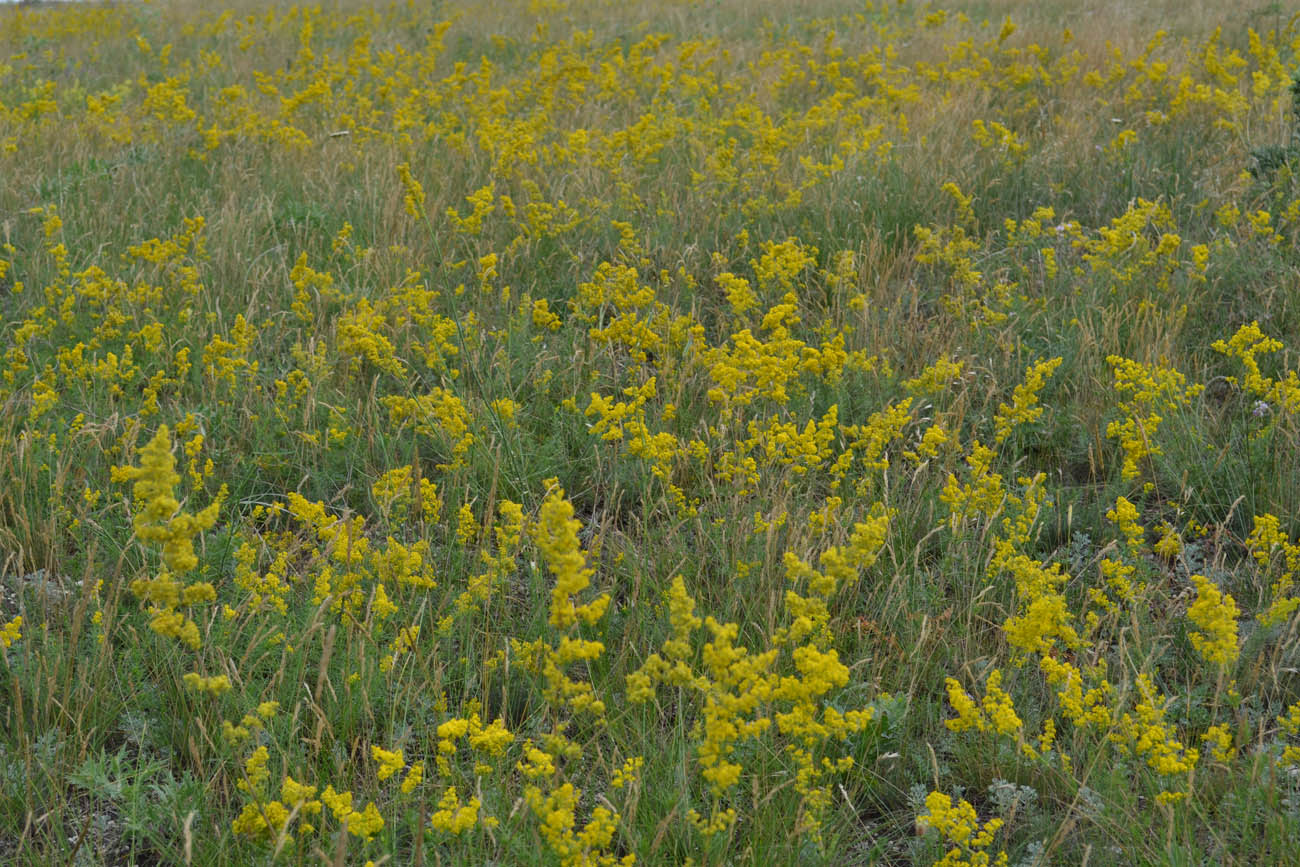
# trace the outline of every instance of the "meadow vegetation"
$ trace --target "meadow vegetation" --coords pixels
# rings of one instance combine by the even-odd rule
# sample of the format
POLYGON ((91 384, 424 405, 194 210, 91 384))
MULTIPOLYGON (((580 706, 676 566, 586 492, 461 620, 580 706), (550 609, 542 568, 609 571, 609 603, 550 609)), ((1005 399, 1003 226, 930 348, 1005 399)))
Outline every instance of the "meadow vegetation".
POLYGON ((37 864, 1280 864, 1300 848, 1300 177, 1300 20, 1277 3, 952 0, 459 0, 310 6, 183 1, 0 7, 0 861, 37 864))

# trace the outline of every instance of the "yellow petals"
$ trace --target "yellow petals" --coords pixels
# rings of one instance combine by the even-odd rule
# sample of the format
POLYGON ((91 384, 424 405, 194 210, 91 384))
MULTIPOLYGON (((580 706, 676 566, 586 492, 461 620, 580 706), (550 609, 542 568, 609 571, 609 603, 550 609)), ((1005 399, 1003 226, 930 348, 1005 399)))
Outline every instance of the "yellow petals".
POLYGON ((184 675, 182 680, 189 689, 199 692, 207 692, 215 696, 229 691, 232 687, 228 676, 222 675, 207 677, 192 672, 184 675))
POLYGON ((0 628, 0 646, 6 649, 10 648, 16 642, 22 638, 21 629, 23 622, 23 617, 17 616, 1 627, 0 628))
POLYGON ((454 787, 449 787, 438 802, 438 808, 431 817, 430 822, 434 829, 454 835, 459 835, 473 828, 478 823, 478 815, 481 804, 477 798, 472 798, 462 805, 454 787))
POLYGON ((382 781, 387 779, 405 768, 405 761, 401 750, 393 751, 387 751, 376 745, 372 745, 371 750, 372 758, 378 763, 377 778, 382 781))
POLYGON ((1187 611, 1187 618, 1199 629, 1188 634, 1192 644, 1208 663, 1221 668, 1229 666, 1236 661, 1239 652, 1237 634, 1237 622, 1240 612, 1233 597, 1219 590, 1215 584, 1202 575, 1192 575, 1191 579, 1197 590, 1197 597, 1187 611))

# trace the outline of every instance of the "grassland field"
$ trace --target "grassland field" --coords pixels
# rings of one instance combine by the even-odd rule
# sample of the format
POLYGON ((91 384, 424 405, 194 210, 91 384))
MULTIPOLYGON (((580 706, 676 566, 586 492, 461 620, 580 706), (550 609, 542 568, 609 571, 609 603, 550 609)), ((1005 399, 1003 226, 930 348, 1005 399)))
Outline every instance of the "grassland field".
POLYGON ((1286 865, 1300 852, 1300 14, 1287 3, 950 0, 484 0, 302 4, 149 0, 0 6, 0 863, 46 865, 1286 865))

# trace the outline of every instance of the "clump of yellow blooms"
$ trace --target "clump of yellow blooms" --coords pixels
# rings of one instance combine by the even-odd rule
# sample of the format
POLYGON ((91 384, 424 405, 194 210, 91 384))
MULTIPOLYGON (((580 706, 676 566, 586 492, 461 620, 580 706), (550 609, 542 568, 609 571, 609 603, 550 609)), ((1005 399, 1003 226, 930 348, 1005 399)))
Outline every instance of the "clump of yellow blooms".
POLYGON ((843 547, 830 547, 819 556, 820 572, 791 552, 785 552, 784 564, 788 580, 795 585, 806 583, 810 596, 802 596, 792 589, 786 592, 786 607, 793 619, 789 627, 773 636, 777 643, 798 642, 810 637, 819 642, 828 642, 829 601, 834 595, 857 583, 863 571, 873 565, 886 538, 891 515, 878 505, 867 521, 855 524, 848 545, 843 547))
POLYGON ((1162 525, 1160 538, 1152 547, 1154 552, 1167 560, 1173 560, 1183 549, 1182 541, 1174 527, 1166 522, 1162 525))
POLYGON ((353 809, 351 792, 336 793, 331 785, 321 793, 321 801, 329 807, 342 826, 349 834, 368 841, 384 827, 384 821, 373 801, 367 804, 364 810, 353 809))
POLYGON ((1267 626, 1275 625, 1289 619, 1295 611, 1300 609, 1300 596, 1291 595, 1300 572, 1300 543, 1292 543, 1282 531, 1280 522, 1276 515, 1267 514, 1254 517, 1254 526, 1246 542, 1247 548, 1266 577, 1272 574, 1277 562, 1276 575, 1271 584, 1272 601, 1266 610, 1258 616, 1261 623, 1267 626))
POLYGON ((1219 668, 1229 667, 1236 661, 1239 653, 1237 633, 1237 622, 1240 612, 1232 596, 1223 592, 1211 581, 1203 575, 1192 575, 1191 579, 1197 590, 1196 600, 1188 607, 1187 617, 1197 628, 1189 637, 1194 647, 1210 664, 1219 668))
POLYGON ((928 366, 916 377, 903 381, 902 387, 910 393, 917 396, 937 396, 950 388, 953 383, 961 380, 965 367, 964 362, 941 358, 928 366))
POLYGON ((416 473, 415 468, 408 465, 385 472, 372 486, 371 491, 382 512, 388 514, 393 522, 400 523, 408 512, 430 523, 437 522, 440 516, 441 504, 436 484, 416 473))
POLYGON ((263 745, 252 752, 244 762, 244 774, 237 784, 239 789, 254 797, 254 801, 246 804, 239 817, 233 822, 232 827, 235 833, 253 837, 273 837, 285 830, 291 812, 278 800, 263 801, 260 796, 265 790, 269 775, 266 765, 269 760, 269 750, 263 745))
POLYGON ((430 823, 434 829, 457 836, 473 828, 478 822, 481 803, 478 798, 472 798, 462 805, 454 787, 448 787, 438 802, 438 808, 431 816, 430 823))
MULTIPOLYGON (((1165 698, 1160 694, 1149 676, 1142 674, 1137 678, 1138 700, 1132 713, 1124 713, 1110 738, 1138 757, 1145 759, 1147 765, 1163 778, 1190 776, 1199 758, 1198 751, 1185 745, 1177 738, 1175 730, 1165 719, 1165 698)), ((1186 792, 1166 789, 1158 796, 1168 803, 1181 799, 1186 792)), ((1175 785, 1174 780, 1167 780, 1165 785, 1175 785)))
POLYGON ((981 825, 974 807, 963 799, 954 804, 950 796, 937 791, 929 793, 925 800, 925 811, 917 819, 918 830, 923 833, 935 831, 949 848, 936 864, 946 867, 1005 867, 1009 862, 1007 854, 1002 850, 993 855, 989 850, 1004 821, 993 817, 981 825))
POLYGON ((571 678, 564 670, 578 663, 588 664, 605 653, 603 642, 582 638, 578 633, 579 625, 594 626, 604 617, 612 598, 606 592, 584 601, 578 599, 589 588, 594 571, 590 568, 578 537, 580 523, 573 518, 573 507, 556 481, 550 478, 545 484, 552 489, 543 502, 532 537, 555 581, 550 594, 549 624, 559 636, 557 642, 540 639, 532 642, 512 641, 513 647, 525 668, 541 675, 545 682, 544 696, 553 707, 566 706, 574 713, 589 715, 600 720, 606 713, 606 702, 597 696, 590 682, 571 678))
POLYGON ((203 368, 210 379, 227 393, 235 391, 240 379, 253 377, 258 372, 258 362, 250 361, 248 357, 257 334, 256 329, 239 313, 228 337, 214 336, 204 349, 202 355, 203 368))
POLYGON ((1245 369, 1245 374, 1240 383, 1245 390, 1267 404, 1292 415, 1300 413, 1300 378, 1295 370, 1286 371, 1285 376, 1280 379, 1264 376, 1259 365, 1258 356, 1283 350, 1283 344, 1277 339, 1266 337, 1256 320, 1247 325, 1242 325, 1230 339, 1214 341, 1212 348, 1223 354, 1237 359, 1245 369))
POLYGON ((227 720, 222 720, 222 732, 224 740, 232 746, 237 746, 247 742, 254 733, 264 730, 265 723, 274 717, 279 709, 279 702, 273 700, 260 703, 254 712, 245 714, 238 726, 227 720))
POLYGON ((1114 693, 1113 685, 1105 678, 1105 669, 1081 670, 1072 663, 1058 660, 1051 655, 1042 655, 1040 659, 1040 667, 1049 685, 1057 688, 1056 696, 1061 716, 1078 727, 1089 727, 1104 730, 1112 724, 1110 701, 1114 693), (1085 689, 1085 683, 1097 684, 1085 689))
MULTIPOLYGON (((1291 705, 1283 715, 1279 716, 1277 720, 1284 734, 1293 739, 1300 736, 1300 701, 1291 705)), ((1283 768, 1300 765, 1300 745, 1292 744, 1286 744, 1276 763, 1283 768)))
POLYGON ((1233 745, 1233 736, 1227 724, 1218 724, 1209 727, 1202 736, 1202 740, 1210 750, 1209 755, 1212 760, 1224 764, 1229 764, 1236 756, 1238 751, 1233 745))
POLYGON ((288 774, 283 777, 278 798, 271 798, 269 761, 270 755, 267 746, 260 746, 251 753, 244 762, 243 774, 237 782, 237 788, 251 798, 232 824, 232 830, 239 835, 270 842, 293 843, 293 837, 288 830, 293 819, 300 822, 299 830, 305 834, 324 831, 309 820, 313 817, 323 815, 325 807, 349 835, 369 842, 386 824, 376 804, 370 801, 363 810, 354 809, 351 791, 338 792, 331 784, 318 793, 318 786, 300 783, 288 774))
POLYGON ((645 761, 643 756, 636 756, 627 760, 614 774, 610 782, 611 787, 615 789, 621 789, 627 786, 633 786, 639 782, 645 761))
POLYGON ((377 776, 380 781, 385 780, 404 769, 406 764, 401 750, 387 751, 377 745, 372 745, 371 749, 372 757, 378 764, 377 776))
POLYGON ((487 611, 491 600, 515 569, 515 561, 524 539, 524 515, 520 504, 505 500, 498 505, 498 519, 493 528, 493 537, 497 547, 494 552, 487 551, 486 546, 480 550, 480 558, 485 570, 470 577, 466 588, 456 599, 457 612, 463 614, 473 611, 487 611))
POLYGON ((610 865, 630 865, 636 862, 635 855, 630 854, 621 858, 606 851, 612 843, 617 826, 618 815, 603 806, 594 809, 589 820, 579 830, 575 816, 579 793, 572 784, 567 782, 545 795, 536 787, 528 787, 525 792, 525 799, 538 820, 542 837, 561 864, 570 867, 581 865, 597 865, 603 867, 610 865))
POLYGON ((724 805, 740 782, 745 766, 734 760, 739 744, 762 737, 774 737, 796 767, 795 786, 806 812, 802 830, 820 844, 822 816, 832 800, 829 779, 854 767, 851 756, 829 757, 833 744, 865 728, 874 717, 874 708, 838 710, 829 701, 829 695, 849 682, 849 672, 834 649, 821 649, 828 640, 829 602, 836 592, 855 583, 876 558, 885 540, 890 516, 878 507, 869 521, 856 524, 849 546, 828 548, 820 557, 820 572, 789 551, 786 555, 786 571, 792 583, 807 585, 812 594, 806 597, 787 590, 786 607, 790 623, 769 637, 773 647, 758 654, 736 644, 738 625, 695 616, 695 602, 688 594, 681 576, 675 577, 667 597, 672 636, 627 679, 628 699, 634 702, 654 701, 658 684, 686 688, 697 696, 701 717, 691 728, 701 773, 714 805, 708 818, 692 810, 692 821, 706 838, 728 831, 737 820, 736 808, 724 805), (710 637, 696 653, 692 636, 702 625, 710 637))
POLYGON ((1011 404, 1001 403, 994 418, 995 432, 995 442, 1000 443, 1006 440, 1016 426, 1036 421, 1043 414, 1043 407, 1038 404, 1038 395, 1045 385, 1047 377, 1051 376, 1064 360, 1058 357, 1036 363, 1027 368, 1024 381, 1014 389, 1011 404))
POLYGON ((464 546, 468 545, 478 536, 479 526, 471 505, 467 502, 461 505, 457 513, 457 522, 456 535, 458 543, 464 546))
POLYGON ((946 686, 951 704, 958 716, 945 722, 948 728, 954 731, 974 729, 982 732, 991 731, 1001 735, 1015 735, 1019 733, 1023 724, 1016 712, 1011 698, 1001 687, 1003 671, 996 669, 989 674, 986 684, 984 697, 978 706, 954 678, 946 678, 946 686))
POLYGON ((0 627, 0 643, 5 649, 9 648, 22 637, 21 630, 23 619, 21 616, 17 616, 0 627))
POLYGON ((954 529, 965 518, 981 515, 991 518, 1001 510, 1005 500, 1002 475, 991 470, 996 453, 975 439, 966 458, 970 481, 966 483, 960 482, 955 474, 949 473, 941 499, 950 509, 954 529))
POLYGON ((197 651, 201 642, 197 624, 178 608, 213 602, 217 592, 209 581, 184 585, 179 578, 199 565, 192 539, 215 525, 223 494, 196 515, 183 511, 173 492, 182 478, 175 470, 175 459, 170 431, 164 424, 140 453, 140 466, 114 467, 113 476, 117 482, 134 481, 133 496, 139 506, 133 524, 137 538, 160 545, 164 570, 152 578, 138 578, 131 583, 132 592, 150 606, 151 628, 160 634, 176 638, 197 651))
POLYGON ((424 216, 424 206, 426 199, 426 194, 421 184, 412 175, 409 163, 401 163, 396 167, 400 180, 405 191, 404 204, 407 214, 412 217, 417 219, 424 216))
POLYGON ((471 711, 464 717, 453 718, 442 723, 437 727, 438 747, 437 766, 442 776, 449 776, 452 772, 450 761, 458 752, 457 742, 463 738, 475 752, 487 757, 500 758, 516 738, 507 728, 500 717, 485 726, 477 712, 471 711))
POLYGON ((423 762, 416 762, 410 766, 405 777, 400 786, 400 790, 403 795, 409 795, 419 787, 423 781, 424 777, 424 766, 423 762))
POLYGON ((393 395, 382 398, 381 402, 388 410, 390 420, 397 425, 412 424, 417 433, 431 438, 448 447, 449 453, 446 461, 437 465, 438 470, 447 471, 464 465, 469 451, 477 439, 473 431, 471 417, 461 398, 448 389, 436 387, 430 393, 413 397, 393 395))
POLYGON ((578 538, 579 522, 573 519, 573 506, 564 498, 563 489, 556 489, 544 500, 539 521, 533 535, 535 541, 555 579, 551 595, 549 624, 564 631, 573 627, 580 621, 590 626, 602 618, 609 604, 609 596, 605 594, 579 606, 574 599, 589 586, 594 570, 586 566, 586 560, 578 538))
POLYGON ((1142 549, 1143 540, 1145 532, 1139 521, 1140 516, 1136 506, 1125 497, 1121 496, 1116 499, 1115 507, 1107 512, 1106 516, 1122 533, 1127 546, 1130 552, 1137 553, 1142 549))
POLYGON ((412 650, 419 636, 420 628, 417 624, 399 629, 388 648, 388 652, 380 661, 380 670, 384 672, 390 671, 401 657, 412 650))
POLYGON ((1140 475, 1140 461, 1163 454, 1163 449, 1155 439, 1164 417, 1161 413, 1173 411, 1185 406, 1203 389, 1199 386, 1185 386, 1185 378, 1181 372, 1159 365, 1147 365, 1119 356, 1109 356, 1106 360, 1113 370, 1114 388, 1121 397, 1119 408, 1123 417, 1108 424, 1106 437, 1118 440, 1123 454, 1122 477, 1127 481, 1140 475))
POLYGON ((216 696, 231 690, 232 686, 228 675, 221 675, 206 677, 192 671, 183 676, 182 680, 188 688, 197 692, 206 692, 216 696))

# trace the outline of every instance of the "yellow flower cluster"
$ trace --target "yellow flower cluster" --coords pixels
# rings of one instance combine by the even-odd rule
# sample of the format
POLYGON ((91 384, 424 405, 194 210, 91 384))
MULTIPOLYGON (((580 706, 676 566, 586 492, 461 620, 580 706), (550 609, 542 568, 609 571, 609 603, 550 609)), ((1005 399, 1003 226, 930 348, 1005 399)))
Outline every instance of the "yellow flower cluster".
POLYGON ((963 799, 954 804, 951 797, 940 792, 930 792, 925 799, 925 811, 917 819, 918 830, 922 833, 936 831, 944 842, 953 847, 947 850, 942 858, 934 863, 946 867, 1005 867, 1009 862, 1007 854, 1002 850, 993 855, 989 850, 1003 824, 1002 819, 992 818, 981 825, 974 807, 963 799))
POLYGON ((1281 379, 1264 376, 1259 365, 1258 356, 1279 351, 1284 348, 1281 341, 1266 336, 1255 321, 1241 327, 1228 341, 1218 340, 1211 345, 1214 350, 1237 359, 1245 369, 1245 376, 1241 380, 1241 387, 1270 406, 1291 415, 1300 414, 1300 378, 1295 370, 1286 371, 1281 379))
MULTIPOLYGON (((590 584, 593 570, 587 567, 585 557, 578 539, 579 522, 573 519, 573 506, 564 496, 563 489, 555 487, 543 502, 537 526, 532 535, 556 581, 552 590, 549 622, 551 626, 561 630, 569 630, 580 622, 590 626, 602 619, 609 605, 609 594, 602 594, 580 605, 576 599, 590 584)), ((548 484, 555 485, 552 479, 548 484)))
POLYGON ((207 692, 214 696, 230 691, 232 687, 231 681, 227 675, 221 675, 206 677, 194 672, 190 672, 184 675, 182 679, 187 688, 199 692, 207 692))
POLYGON ((1224 593, 1209 579, 1201 575, 1192 575, 1191 579, 1197 590, 1197 598, 1188 608, 1187 617, 1198 629, 1189 635, 1193 645, 1208 663, 1219 668, 1227 668, 1235 662, 1239 653, 1237 631, 1237 621, 1240 613, 1237 604, 1231 595, 1224 593))
MULTIPOLYGON (((1293 739, 1300 736, 1300 701, 1291 705, 1285 714, 1279 716, 1277 721, 1285 735, 1293 739)), ((1283 749, 1277 763, 1281 767, 1285 768, 1300 765, 1300 745, 1292 744, 1286 744, 1283 749)))
POLYGON ((382 403, 388 409, 390 420, 397 425, 412 423, 416 432, 437 440, 448 449, 447 461, 437 464, 437 469, 445 471, 464 465, 468 453, 476 438, 472 431, 470 415, 461 399, 449 390, 435 387, 430 393, 411 398, 398 395, 391 395, 382 399, 382 403))
POLYGON ((1003 443, 1017 425, 1031 423, 1039 418, 1043 412, 1043 407, 1038 405, 1038 395, 1045 385, 1046 378, 1052 375, 1062 362, 1062 358, 1058 357, 1031 365, 1026 371, 1024 381, 1013 390, 1012 405, 1001 403, 994 418, 995 432, 995 442, 1003 443))
POLYGON ((139 509, 133 523, 136 536, 143 540, 160 544, 164 569, 156 577, 135 579, 131 585, 132 592, 150 606, 151 628, 160 634, 175 637, 197 651, 201 643, 197 624, 177 608, 213 602, 217 595, 211 582, 201 582, 185 585, 177 578, 199 565, 193 546, 193 538, 215 525, 224 493, 196 515, 182 511, 173 491, 182 478, 175 472, 175 459, 170 431, 164 424, 140 453, 140 466, 114 467, 113 478, 117 482, 134 481, 133 494, 139 509))
MULTIPOLYGON (((429 590, 436 586, 428 558, 429 544, 424 539, 407 546, 390 535, 382 545, 373 545, 366 531, 366 518, 359 515, 346 519, 332 516, 323 503, 310 501, 295 492, 289 492, 284 508, 298 523, 311 530, 324 549, 309 547, 306 553, 316 561, 313 599, 317 605, 329 601, 330 610, 339 612, 344 622, 383 621, 400 609, 388 596, 388 587, 405 587, 429 590), (362 616, 367 609, 370 617, 362 616)), ((248 587, 275 587, 282 591, 286 588, 281 580, 269 578, 285 563, 283 550, 264 579, 258 576, 248 565, 236 575, 248 587)), ((414 640, 412 635, 402 641, 414 640)))
MULTIPOLYGON (((1163 777, 1190 776, 1200 756, 1196 749, 1187 747, 1178 739, 1172 726, 1165 721, 1164 699, 1147 675, 1139 675, 1137 682, 1139 697, 1132 714, 1124 713, 1111 738, 1137 756, 1145 759, 1148 766, 1163 777)), ((1160 794, 1165 801, 1179 800, 1186 792, 1165 790, 1160 794)))
POLYGON ((840 711, 829 702, 830 694, 848 684, 849 672, 834 649, 825 650, 830 598, 846 585, 852 585, 875 560, 885 540, 890 516, 879 508, 867 522, 856 524, 849 546, 823 551, 820 572, 789 551, 785 559, 788 578, 797 585, 806 583, 812 595, 805 597, 790 589, 785 596, 790 625, 771 634, 772 648, 758 654, 736 644, 739 626, 694 615, 695 602, 688 594, 681 576, 675 577, 667 597, 672 636, 627 679, 627 699, 637 703, 655 700, 657 684, 688 689, 700 704, 700 719, 691 727, 701 774, 713 799, 713 812, 707 819, 695 812, 695 824, 706 838, 730 830, 737 818, 736 809, 723 804, 740 781, 744 768, 735 758, 739 744, 769 735, 778 741, 796 766, 795 786, 806 812, 802 830, 820 844, 822 817, 831 802, 829 779, 853 767, 852 757, 829 758, 830 745, 864 729, 874 717, 873 707, 840 711), (692 636, 702 625, 711 637, 696 652, 692 636), (780 672, 786 664, 792 673, 780 672))
POLYGON ((481 804, 478 798, 472 798, 462 805, 454 787, 448 787, 438 802, 438 809, 432 814, 430 822, 435 830, 454 835, 458 835, 473 828, 478 823, 481 804))
POLYGON ((375 803, 369 802, 363 810, 354 809, 352 792, 337 792, 331 784, 318 793, 318 786, 303 784, 288 775, 283 776, 278 798, 271 798, 268 784, 271 775, 267 767, 270 756, 267 747, 261 745, 245 759, 243 776, 237 783, 238 788, 252 798, 233 822, 232 829, 238 835, 270 841, 278 847, 294 841, 289 829, 291 821, 298 820, 300 833, 326 833, 308 819, 322 815, 327 807, 344 831, 364 841, 369 841, 384 828, 385 822, 375 803))
MULTIPOLYGON (((485 548, 480 551, 480 558, 486 570, 470 577, 466 589, 457 597, 456 608, 459 615, 475 611, 487 611, 491 599, 515 569, 515 561, 524 538, 524 515, 520 504, 505 500, 498 505, 498 520, 492 528, 497 550, 490 552, 485 548)), ((461 544, 468 544, 467 536, 461 544)))
POLYGON ((5 649, 11 648, 13 644, 22 638, 21 628, 23 623, 23 617, 17 616, 0 627, 0 644, 5 649))
POLYGON ((1154 440, 1164 417, 1159 413, 1173 411, 1185 406, 1202 390, 1200 386, 1185 387, 1185 377, 1178 371, 1157 365, 1147 365, 1119 356, 1108 356, 1107 363, 1112 367, 1115 391, 1122 396, 1118 407, 1124 417, 1107 425, 1106 437, 1118 440, 1123 454, 1122 477, 1126 480, 1137 478, 1140 472, 1139 461, 1163 454, 1162 447, 1154 440))
POLYGON ((464 739, 475 752, 485 756, 499 758, 504 755, 507 748, 515 740, 515 736, 505 726, 503 720, 499 718, 488 725, 484 725, 477 712, 470 712, 466 717, 452 719, 442 723, 437 727, 438 747, 437 765, 442 776, 452 775, 450 759, 458 753, 457 740, 464 739))
POLYGON ((636 856, 630 854, 621 858, 607 851, 617 830, 618 814, 602 806, 594 808, 590 818, 581 829, 577 828, 575 814, 580 792, 567 782, 544 796, 537 787, 527 787, 525 794, 526 801, 538 820, 543 839, 564 867, 626 865, 635 864, 636 856))
POLYGON ((1288 620, 1300 607, 1300 596, 1291 595, 1300 574, 1300 543, 1292 543, 1282 531, 1278 517, 1271 514, 1254 517, 1254 526, 1246 542, 1247 547, 1263 572, 1266 578, 1274 573, 1274 562, 1279 564, 1271 584, 1271 602, 1268 608, 1258 616, 1260 621, 1268 627, 1288 620))
POLYGON ((379 765, 377 776, 380 781, 385 780, 404 769, 406 764, 401 750, 387 751, 377 745, 372 745, 371 750, 372 757, 379 765))
POLYGON ((955 718, 945 721, 948 728, 954 731, 977 730, 981 732, 991 731, 1001 735, 1018 735, 1022 728, 1022 722, 1009 695, 1001 689, 1002 670, 996 669, 988 675, 985 695, 978 706, 954 678, 947 678, 945 682, 950 703, 957 714, 955 718))
POLYGON ((279 701, 268 701, 260 703, 254 713, 245 714, 240 723, 236 725, 227 720, 222 720, 222 732, 224 740, 232 746, 237 746, 249 740, 253 733, 263 730, 266 722, 275 716, 279 708, 279 701))

